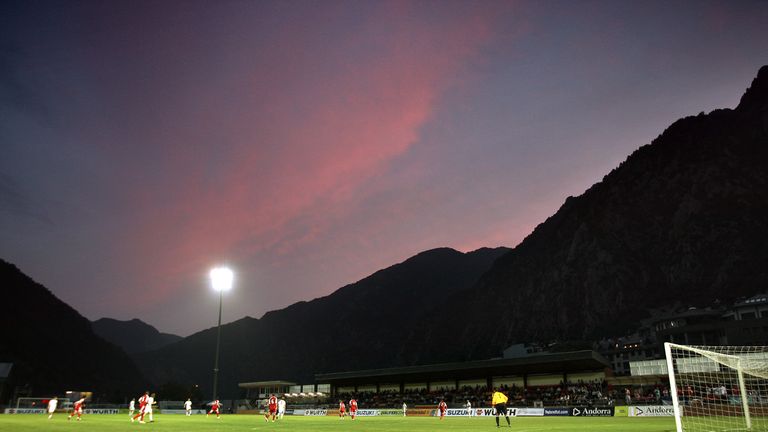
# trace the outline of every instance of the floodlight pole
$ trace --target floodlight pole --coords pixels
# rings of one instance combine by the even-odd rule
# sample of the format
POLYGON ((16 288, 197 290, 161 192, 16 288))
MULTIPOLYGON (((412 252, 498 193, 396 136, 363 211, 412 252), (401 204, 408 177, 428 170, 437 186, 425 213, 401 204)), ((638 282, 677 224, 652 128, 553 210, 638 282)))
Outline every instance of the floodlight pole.
POLYGON ((217 329, 216 351, 214 367, 213 396, 214 401, 218 400, 218 395, 217 391, 218 383, 219 361, 220 350, 221 328, 222 307, 223 299, 223 291, 228 290, 231 288, 233 280, 233 272, 229 269, 225 267, 211 269, 210 275, 213 288, 219 292, 219 309, 217 329))
POLYGON ((218 316, 217 335, 216 350, 214 367, 213 392, 213 401, 217 400, 217 386, 218 382, 219 362, 220 343, 221 335, 221 325, 222 309, 223 291, 221 288, 219 291, 220 296, 219 300, 219 312, 218 316))

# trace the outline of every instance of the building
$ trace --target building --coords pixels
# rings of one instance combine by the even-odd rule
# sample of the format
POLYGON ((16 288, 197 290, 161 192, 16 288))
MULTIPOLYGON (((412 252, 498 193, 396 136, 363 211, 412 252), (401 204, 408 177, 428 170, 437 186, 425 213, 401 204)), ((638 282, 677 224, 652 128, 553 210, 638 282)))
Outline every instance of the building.
POLYGON ((251 400, 268 398, 270 394, 279 395, 289 395, 295 397, 313 397, 322 396, 329 393, 330 387, 326 384, 310 384, 300 385, 295 382, 275 380, 273 381, 266 381, 239 383, 238 387, 245 390, 245 399, 251 400))
POLYGON ((640 329, 634 335, 600 341, 595 348, 611 363, 615 375, 635 375, 637 371, 631 371, 631 364, 636 364, 637 369, 644 367, 642 361, 664 358, 663 342, 670 342, 683 345, 768 345, 768 294, 759 294, 748 298, 739 300, 729 306, 715 304, 704 308, 690 307, 683 309, 659 311, 654 311, 651 317, 642 321, 640 329))
POLYGON ((557 385, 563 382, 569 382, 603 380, 610 371, 608 362, 595 351, 575 351, 577 352, 554 353, 508 358, 439 364, 317 374, 316 381, 329 384, 331 394, 346 393, 394 391, 400 393, 417 390, 433 391, 458 389, 462 387, 485 387, 490 388, 504 385, 521 387, 557 385))

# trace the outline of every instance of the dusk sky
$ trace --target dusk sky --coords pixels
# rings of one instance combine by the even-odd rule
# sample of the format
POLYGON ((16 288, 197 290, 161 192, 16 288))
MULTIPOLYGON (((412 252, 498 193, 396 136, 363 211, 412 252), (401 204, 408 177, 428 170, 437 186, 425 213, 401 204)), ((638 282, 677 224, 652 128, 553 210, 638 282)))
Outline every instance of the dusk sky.
POLYGON ((236 271, 235 288, 224 296, 224 323, 325 295, 424 250, 446 246, 467 252, 484 246, 515 246, 571 195, 579 195, 679 117, 734 107, 762 64, 768 64, 768 1, 97 1, 25 1, 0 1, 0 254, 88 318, 141 319, 162 331, 185 336, 216 324, 218 299, 206 276, 213 265, 228 264, 236 271))

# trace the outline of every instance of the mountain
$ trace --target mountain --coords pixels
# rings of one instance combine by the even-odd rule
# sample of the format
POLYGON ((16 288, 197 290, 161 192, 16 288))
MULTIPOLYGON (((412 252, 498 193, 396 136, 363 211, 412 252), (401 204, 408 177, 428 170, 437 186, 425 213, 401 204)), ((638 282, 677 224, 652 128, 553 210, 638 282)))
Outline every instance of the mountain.
POLYGON ((92 328, 95 333, 102 338, 120 347, 128 354, 133 354, 157 349, 178 341, 183 338, 174 334, 162 333, 152 326, 138 319, 133 319, 129 321, 122 321, 109 318, 102 318, 91 323, 92 328))
MULTIPOLYGON (((324 297, 266 314, 262 319, 245 318, 225 326, 222 331, 222 390, 231 393, 237 381, 285 379, 311 383, 314 373, 496 357, 511 343, 537 341, 575 341, 619 334, 638 325, 649 309, 671 303, 706 304, 764 291, 768 280, 768 139, 768 67, 763 67, 735 110, 723 109, 676 121, 650 144, 640 148, 580 197, 569 197, 557 212, 541 224, 514 250, 481 250, 465 255, 446 249, 428 251, 324 297)), ((216 329, 210 329, 154 352, 142 354, 140 363, 153 366, 144 371, 157 382, 174 381, 206 385, 210 381, 216 329)))
POLYGON ((24 274, 15 266, 0 259, 0 292, 4 305, 0 314, 0 327, 7 329, 0 341, 0 362, 13 362, 9 388, 27 386, 35 395, 60 394, 67 390, 93 391, 95 400, 122 402, 126 395, 135 394, 147 383, 131 359, 119 348, 98 337, 92 330, 90 322, 76 311, 53 295, 50 291, 24 274))
MULTIPOLYGON (((717 299, 725 301, 765 291, 768 286, 768 66, 763 67, 735 109, 722 109, 676 121, 649 145, 641 147, 596 185, 577 198, 569 197, 557 212, 537 227, 520 245, 498 260, 476 286, 451 298, 433 319, 447 324, 444 332, 420 342, 427 349, 420 360, 487 358, 514 342, 588 339, 603 335, 615 335, 637 324, 650 308, 678 302, 691 305, 709 305, 717 299), (459 323, 449 319, 459 313, 473 318, 459 323)), ((426 325, 423 334, 433 326, 426 325)))
MULTIPOLYGON (((421 253, 401 263, 379 271, 358 282, 339 289, 330 295, 307 302, 299 302, 281 310, 267 313, 260 320, 248 317, 222 326, 221 353, 219 383, 225 398, 237 396, 237 382, 279 379, 293 380, 302 383, 313 383, 315 373, 351 369, 412 364, 412 353, 419 349, 403 342, 415 339, 414 331, 419 328, 422 320, 441 307, 448 295, 471 287, 491 266, 492 262, 509 250, 504 248, 478 250, 467 254, 444 248, 421 253)), ((188 337, 181 341, 152 352, 137 354, 138 364, 147 365, 144 371, 156 384, 170 382, 202 385, 204 394, 210 393, 217 329, 212 328, 188 337)))
MULTIPOLYGON (((541 224, 515 249, 484 249, 464 254, 447 248, 422 253, 321 298, 269 312, 260 319, 247 317, 222 326, 220 386, 222 398, 237 397, 237 382, 282 379, 311 384, 316 373, 377 368, 494 357, 511 343, 535 341, 579 341, 620 334, 636 326, 649 309, 675 303, 706 305, 766 291, 768 279, 768 67, 763 67, 735 109, 723 109, 677 120, 650 144, 642 147, 580 197, 569 197, 557 212, 541 224)), ((7 314, 0 315, 0 324, 25 330, 0 343, 0 361, 14 361, 21 365, 19 376, 36 385, 74 385, 73 377, 88 376, 98 386, 117 382, 112 366, 125 367, 124 378, 135 374, 121 351, 92 334, 89 322, 6 262, 0 270, 7 305, 25 305, 36 312, 30 317, 20 309, 6 306, 7 314), (57 330, 50 343, 39 343, 29 335, 48 335, 50 326, 57 330), (61 353, 75 352, 71 359, 61 353)), ((214 327, 153 351, 133 354, 154 384, 197 384, 209 395, 217 333, 214 327)))

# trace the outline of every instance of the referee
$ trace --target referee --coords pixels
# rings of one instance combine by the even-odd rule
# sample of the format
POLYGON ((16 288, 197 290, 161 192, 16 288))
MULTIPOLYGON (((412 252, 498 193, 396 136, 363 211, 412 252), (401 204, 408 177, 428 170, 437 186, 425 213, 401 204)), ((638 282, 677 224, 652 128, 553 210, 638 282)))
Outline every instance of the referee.
POLYGON ((507 410, 506 404, 509 398, 501 392, 495 387, 492 397, 492 405, 495 409, 495 414, 497 429, 499 426, 499 415, 502 414, 505 416, 508 426, 511 427, 511 425, 507 410))

